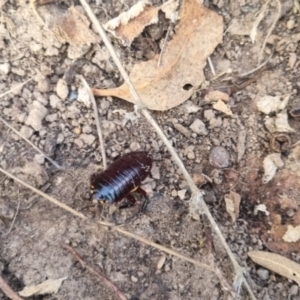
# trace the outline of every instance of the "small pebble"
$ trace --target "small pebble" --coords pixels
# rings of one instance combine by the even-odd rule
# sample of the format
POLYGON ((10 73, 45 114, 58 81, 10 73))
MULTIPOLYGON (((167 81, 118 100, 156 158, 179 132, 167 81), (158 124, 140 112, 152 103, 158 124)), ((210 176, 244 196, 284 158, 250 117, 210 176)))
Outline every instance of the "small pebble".
POLYGON ((91 134, 82 134, 81 133, 80 138, 84 143, 88 145, 92 145, 93 144, 95 140, 95 136, 91 134))
POLYGON ((184 105, 183 106, 183 110, 184 108, 185 112, 189 114, 198 112, 201 108, 193 103, 192 101, 186 101, 184 105))
POLYGON ((51 95, 49 98, 50 100, 50 106, 53 108, 57 108, 58 104, 62 101, 55 95, 51 95))
POLYGON ((295 21, 296 20, 292 19, 286 22, 288 23, 286 25, 287 29, 291 30, 292 29, 295 27, 295 21))
POLYGON ((163 266, 165 264, 166 258, 165 256, 161 256, 158 261, 156 267, 157 270, 160 270, 163 266))
POLYGON ((134 276, 131 276, 131 281, 136 283, 138 280, 139 279, 134 276))
POLYGON ((194 152, 188 152, 187 154, 187 158, 191 160, 194 160, 195 159, 195 155, 194 152))
POLYGON ((229 166, 229 161, 230 157, 229 153, 225 148, 221 146, 217 146, 217 147, 212 148, 209 155, 209 160, 210 164, 218 168, 225 168, 229 166))
POLYGON ((137 151, 141 149, 140 145, 138 145, 140 144, 136 142, 132 142, 130 145, 130 150, 133 151, 137 151))
POLYGON ((222 118, 220 117, 216 117, 218 118, 214 118, 209 121, 210 128, 216 128, 221 126, 222 124, 222 118))
POLYGON ((186 189, 182 189, 184 190, 179 190, 177 193, 179 198, 182 200, 184 200, 186 192, 186 189))
POLYGON ((174 188, 174 191, 173 189, 171 193, 172 197, 176 197, 177 196, 177 192, 174 188))
POLYGON ((28 126, 24 125, 20 130, 20 134, 24 137, 28 139, 32 136, 33 132, 34 132, 32 128, 28 126))
POLYGON ((0 203, 0 217, 4 218, 5 219, 9 219, 9 220, 13 219, 15 213, 13 209, 10 208, 3 203, 0 203))
POLYGON ((40 92, 45 93, 49 92, 50 88, 50 85, 48 80, 44 77, 38 79, 38 83, 37 87, 40 92))
POLYGON ((2 63, 4 64, 0 64, 0 73, 5 74, 3 75, 7 75, 10 71, 10 64, 8 63, 2 63))
POLYGON ((294 296, 298 294, 299 290, 299 289, 298 285, 292 285, 290 289, 289 290, 289 295, 290 295, 294 296))
POLYGON ((120 154, 119 152, 115 151, 111 153, 111 157, 114 158, 118 157, 120 154))
POLYGON ((67 97, 69 93, 69 89, 66 83, 63 79, 59 79, 57 83, 56 90, 57 95, 63 100, 65 100, 67 97))
POLYGON ((61 132, 60 135, 59 133, 56 141, 57 144, 61 144, 63 142, 65 137, 64 136, 61 132))
POLYGON ((92 129, 90 125, 84 125, 82 129, 82 132, 88 134, 92 132, 92 129))
POLYGON ((75 139, 74 142, 79 148, 82 148, 84 144, 82 140, 80 139, 75 139))
POLYGON ((37 154, 34 156, 34 160, 41 165, 45 162, 45 156, 41 154, 37 154))
POLYGON ((190 125, 190 129, 195 133, 201 135, 206 135, 208 134, 204 123, 199 119, 195 119, 193 123, 190 125))
POLYGON ((269 271, 265 269, 261 268, 259 268, 256 272, 260 279, 264 280, 268 280, 269 278, 269 271))
POLYGON ((209 121, 214 118, 215 118, 215 114, 213 110, 209 109, 210 110, 205 110, 204 113, 204 118, 208 121, 209 121))
POLYGON ((155 164, 154 163, 151 169, 151 174, 152 178, 159 180, 160 178, 160 171, 159 167, 155 164))
POLYGON ((73 129, 74 134, 79 135, 81 134, 81 128, 79 127, 77 127, 73 129))
POLYGON ((44 118, 48 113, 48 111, 40 102, 36 101, 34 101, 31 106, 29 115, 28 116, 25 122, 25 124, 30 126, 37 131, 39 131, 42 127, 42 122, 44 118))

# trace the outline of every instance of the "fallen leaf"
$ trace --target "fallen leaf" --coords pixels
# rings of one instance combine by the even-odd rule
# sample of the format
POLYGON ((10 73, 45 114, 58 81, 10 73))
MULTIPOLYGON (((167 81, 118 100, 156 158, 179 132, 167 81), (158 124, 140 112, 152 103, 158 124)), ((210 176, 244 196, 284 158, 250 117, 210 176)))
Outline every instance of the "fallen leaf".
POLYGON ((142 0, 137 3, 131 7, 128 11, 122 13, 117 17, 107 22, 104 26, 105 29, 121 40, 124 46, 128 46, 133 42, 134 38, 141 34, 145 27, 149 25, 154 24, 158 22, 158 14, 159 10, 165 11, 166 18, 170 18, 171 12, 175 11, 178 5, 178 1, 170 0, 158 7, 153 7, 150 0, 142 0))
POLYGON ((248 253, 249 257, 256 263, 280 275, 295 281, 299 286, 300 284, 300 265, 291 260, 280 255, 268 252, 262 251, 251 251, 249 252, 248 253))
POLYGON ((64 278, 56 279, 49 279, 45 281, 40 284, 34 286, 30 286, 24 287, 24 289, 18 293, 20 294, 18 295, 25 297, 29 297, 35 295, 39 295, 57 293, 62 283, 68 277, 62 277, 64 278))
POLYGON ((225 114, 229 116, 233 116, 233 114, 229 107, 221 100, 220 100, 216 103, 212 105, 214 106, 212 106, 214 109, 224 113, 225 114))
POLYGON ((285 242, 296 242, 300 240, 300 225, 299 225, 295 227, 289 224, 287 230, 282 238, 285 242))
POLYGON ((282 96, 273 96, 267 95, 259 99, 256 104, 259 111, 263 112, 265 114, 269 114, 273 112, 277 112, 284 109, 289 101, 290 95, 291 94, 284 96, 282 100, 282 96))
POLYGON ((288 115, 286 110, 284 110, 276 115, 274 123, 275 127, 275 130, 278 132, 295 132, 295 130, 289 126, 288 121, 288 115))
MULTIPOLYGON (((130 77, 137 91, 147 108, 162 111, 175 107, 187 100, 197 89, 205 79, 203 72, 207 57, 213 52, 215 47, 222 41, 223 27, 223 21, 221 16, 214 12, 202 6, 196 0, 187 0, 183 2, 180 12, 180 21, 176 29, 176 33, 171 41, 167 44, 160 67, 156 67, 160 55, 156 55, 152 60, 136 64, 131 71, 130 77)), ((135 102, 126 83, 124 84, 118 88, 108 89, 92 89, 95 96, 114 96, 131 102, 135 102)))
POLYGON ((63 16, 63 17, 57 20, 55 26, 53 26, 52 31, 72 45, 78 46, 88 44, 99 42, 99 38, 93 32, 89 27, 90 23, 88 19, 85 15, 80 12, 80 8, 72 6, 63 16))
POLYGON ((267 183, 268 182, 275 176, 277 169, 283 167, 284 165, 284 163, 281 158, 281 154, 279 153, 275 153, 271 154, 266 157, 265 158, 263 162, 264 172, 263 179, 263 183, 267 183))
POLYGON ((230 193, 225 195, 226 210, 228 214, 229 214, 231 218, 233 223, 235 223, 236 220, 239 215, 239 209, 240 205, 241 197, 239 194, 232 191, 230 191, 230 193))

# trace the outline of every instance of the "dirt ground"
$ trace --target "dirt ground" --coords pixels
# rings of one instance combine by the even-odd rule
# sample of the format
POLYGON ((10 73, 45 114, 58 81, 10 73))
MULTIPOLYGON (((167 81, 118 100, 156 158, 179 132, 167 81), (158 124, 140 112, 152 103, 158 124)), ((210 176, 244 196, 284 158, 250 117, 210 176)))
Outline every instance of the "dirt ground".
MULTIPOLYGON (((270 144, 271 135, 264 125, 264 115, 257 110, 256 101, 264 95, 273 96, 291 94, 288 106, 288 111, 299 105, 299 42, 300 22, 297 1, 287 0, 282 3, 281 16, 272 33, 272 38, 283 42, 276 45, 270 40, 265 49, 264 60, 273 54, 268 63, 269 69, 261 73, 255 82, 232 94, 229 101, 233 118, 213 109, 211 104, 207 104, 200 89, 185 103, 168 111, 151 113, 178 152, 191 175, 204 173, 213 180, 202 185, 205 200, 238 261, 251 275, 250 285, 258 299, 300 299, 298 284, 256 265, 249 259, 247 252, 253 250, 269 250, 300 262, 299 242, 285 243, 282 238, 287 226, 300 224, 299 201, 299 165, 300 152, 298 147, 283 149, 282 156, 285 165, 268 184, 262 184, 263 159, 273 151, 270 144), (224 195, 233 190, 241 195, 240 214, 234 225, 225 209, 224 195), (229 167, 217 168, 210 163, 209 156, 211 148, 222 145, 229 153, 229 167), (205 132, 199 133, 190 127, 197 118, 205 123, 205 132), (253 211, 257 204, 265 204, 271 215, 253 211)), ((76 100, 77 82, 70 81, 70 95, 64 101, 58 96, 57 84, 72 64, 77 60, 75 73, 83 75, 90 86, 103 88, 119 86, 123 81, 107 50, 102 42, 95 46, 77 48, 57 39, 53 33, 41 26, 28 1, 2 0, 0 16, 0 92, 4 93, 31 78, 26 84, 1 97, 0 106, 1 116, 53 159, 65 168, 59 171, 0 121, 0 167, 93 219, 100 217, 89 199, 89 180, 92 173, 103 168, 93 111, 76 100)), ((57 207, 0 173, 0 270, 3 277, 15 291, 51 279, 67 277, 56 294, 29 297, 29 299, 113 299, 113 295, 73 258, 71 254, 61 247, 61 243, 70 244, 92 265, 102 271, 130 299, 227 299, 227 294, 214 274, 103 227, 80 219, 57 207), (165 258, 165 264, 159 270, 156 263, 165 258)), ((125 229, 205 263, 209 251, 213 251, 216 262, 230 283, 233 279, 232 268, 225 251, 213 235, 214 249, 208 249, 204 221, 191 220, 188 216, 188 202, 190 195, 187 184, 163 143, 143 117, 124 123, 125 112, 133 112, 133 105, 117 98, 103 97, 97 99, 105 143, 106 154, 109 163, 126 152, 140 150, 150 151, 155 159, 152 172, 143 185, 150 198, 146 213, 136 215, 140 205, 123 211, 106 205, 100 219, 122 225, 125 229)), ((276 1, 271 2, 259 27, 255 44, 249 39, 249 27, 266 1, 243 1, 216 0, 203 2, 205 6, 223 16, 225 33, 222 42, 211 56, 217 75, 231 68, 234 74, 242 74, 257 67, 258 55, 265 37, 277 13, 276 1)), ((136 62, 149 59, 157 50, 166 33, 169 23, 161 15, 160 22, 150 28, 161 27, 163 35, 149 51, 149 27, 128 49, 113 37, 112 41, 128 72, 136 62)), ((99 21, 104 23, 129 8, 135 1, 99 0, 90 4, 99 21)), ((79 5, 78 1, 72 2, 63 1, 38 8, 39 14, 47 21, 54 12, 67 10, 71 5, 79 5)), ((295 131, 288 134, 293 144, 300 140, 300 120, 289 115, 289 124, 295 131)), ((229 83, 214 79, 211 70, 207 65, 204 71, 209 86, 225 86, 229 83)), ((241 299, 248 299, 247 293, 243 290, 241 299)), ((6 298, 0 289, 0 300, 6 298)), ((161 1, 153 1, 156 6, 161 1)))

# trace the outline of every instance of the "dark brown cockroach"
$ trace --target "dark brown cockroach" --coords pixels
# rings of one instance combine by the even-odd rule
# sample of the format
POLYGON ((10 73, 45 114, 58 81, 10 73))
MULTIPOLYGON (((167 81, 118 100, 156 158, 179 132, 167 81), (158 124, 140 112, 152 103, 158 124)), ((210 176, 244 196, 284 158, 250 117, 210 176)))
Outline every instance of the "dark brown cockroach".
POLYGON ((141 194, 147 199, 147 194, 140 186, 142 181, 149 175, 152 165, 152 156, 148 152, 142 151, 140 152, 132 152, 124 155, 111 164, 108 168, 101 173, 96 173, 91 176, 91 191, 94 198, 100 201, 106 201, 111 204, 120 201, 125 198, 131 203, 121 206, 120 209, 133 206, 136 202, 135 198, 131 194, 133 191, 141 194))

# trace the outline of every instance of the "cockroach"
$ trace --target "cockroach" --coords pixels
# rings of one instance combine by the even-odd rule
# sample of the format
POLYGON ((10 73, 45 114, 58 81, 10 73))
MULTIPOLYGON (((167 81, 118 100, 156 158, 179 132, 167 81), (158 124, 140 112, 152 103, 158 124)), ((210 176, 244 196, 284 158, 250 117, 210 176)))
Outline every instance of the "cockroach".
POLYGON ((152 157, 150 153, 145 151, 139 151, 135 152, 131 152, 122 156, 114 162, 105 170, 101 173, 96 173, 91 176, 91 189, 92 197, 100 201, 105 201, 110 204, 118 202, 125 198, 129 201, 129 204, 123 205, 119 207, 121 209, 130 207, 136 205, 136 200, 131 193, 136 192, 145 197, 146 201, 148 200, 147 194, 140 186, 142 181, 149 175, 152 165, 152 157))

